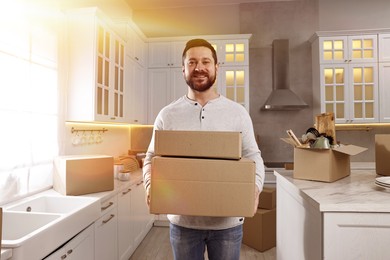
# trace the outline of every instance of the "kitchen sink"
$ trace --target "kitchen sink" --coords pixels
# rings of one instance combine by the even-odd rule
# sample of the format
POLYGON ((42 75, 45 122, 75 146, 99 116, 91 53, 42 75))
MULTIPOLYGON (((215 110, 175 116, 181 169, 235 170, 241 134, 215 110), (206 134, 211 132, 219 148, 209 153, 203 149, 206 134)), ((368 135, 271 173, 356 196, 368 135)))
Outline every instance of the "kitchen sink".
POLYGON ((41 194, 15 203, 3 206, 3 229, 2 248, 12 248, 13 259, 42 259, 74 236, 79 232, 90 225, 100 217, 100 208, 101 204, 99 198, 78 196, 70 196, 41 194))
POLYGON ((3 220, 2 243, 2 247, 7 246, 12 240, 14 244, 21 240, 33 235, 43 229, 48 225, 61 217, 61 214, 37 214, 35 213, 29 214, 18 212, 11 212, 3 211, 3 220))
POLYGON ((37 197, 8 208, 6 210, 10 211, 27 212, 51 213, 68 214, 72 212, 76 211, 86 206, 91 203, 91 198, 86 197, 66 196, 52 196, 44 195, 46 196, 37 197))

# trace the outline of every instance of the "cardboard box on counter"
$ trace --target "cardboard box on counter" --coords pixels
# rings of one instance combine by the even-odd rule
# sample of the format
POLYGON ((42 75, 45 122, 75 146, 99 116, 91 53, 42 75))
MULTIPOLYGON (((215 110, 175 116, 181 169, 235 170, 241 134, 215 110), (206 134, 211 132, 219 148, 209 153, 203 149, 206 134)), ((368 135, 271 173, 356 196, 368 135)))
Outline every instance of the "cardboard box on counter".
POLYGON ((263 209, 258 209, 254 217, 250 218, 245 218, 243 226, 243 243, 248 246, 253 248, 261 252, 268 250, 276 246, 276 208, 271 210, 263 209))
POLYGON ((390 134, 379 134, 375 135, 375 161, 376 173, 380 175, 390 176, 390 159, 389 161, 390 155, 390 134))
POLYGON ((262 191, 259 196, 259 201, 258 208, 265 209, 272 209, 276 208, 276 188, 270 187, 264 187, 262 191))
POLYGON ((186 158, 165 157, 155 156, 152 161, 150 214, 168 214, 202 216, 237 216, 248 217, 253 216, 255 185, 255 163, 251 160, 244 158, 240 160, 232 160, 210 159, 186 158))
POLYGON ((162 156, 195 157, 208 158, 235 159, 239 159, 242 157, 241 150, 242 137, 240 132, 205 131, 190 131, 156 130, 155 133, 155 154, 162 156))
POLYGON ((299 179, 329 182, 333 182, 350 175, 350 156, 356 155, 368 149, 353 145, 340 145, 342 146, 330 149, 299 148, 294 148, 294 166, 293 177, 299 179))
POLYGON ((81 195, 98 192, 114 190, 114 175, 113 170, 114 160, 112 156, 98 155, 79 155, 75 156, 60 156, 54 159, 53 189, 64 195, 81 195))

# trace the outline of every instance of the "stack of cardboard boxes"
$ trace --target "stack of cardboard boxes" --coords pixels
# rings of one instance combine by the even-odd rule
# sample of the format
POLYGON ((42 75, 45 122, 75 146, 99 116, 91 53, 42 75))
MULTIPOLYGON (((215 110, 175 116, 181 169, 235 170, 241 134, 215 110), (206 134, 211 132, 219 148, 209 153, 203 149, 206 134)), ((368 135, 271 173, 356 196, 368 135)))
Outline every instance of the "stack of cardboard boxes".
POLYGON ((248 246, 253 248, 261 252, 268 250, 276 246, 276 188, 270 187, 264 187, 264 188, 260 195, 258 209, 254 217, 250 218, 246 218, 244 223, 243 230, 243 243, 248 246))
POLYGON ((253 216, 253 211, 255 188, 255 163, 251 160, 241 157, 241 133, 237 132, 183 131, 164 131, 155 131, 155 156, 152 161, 150 214, 169 214, 199 216, 215 216, 222 217, 229 216, 248 217, 253 216))

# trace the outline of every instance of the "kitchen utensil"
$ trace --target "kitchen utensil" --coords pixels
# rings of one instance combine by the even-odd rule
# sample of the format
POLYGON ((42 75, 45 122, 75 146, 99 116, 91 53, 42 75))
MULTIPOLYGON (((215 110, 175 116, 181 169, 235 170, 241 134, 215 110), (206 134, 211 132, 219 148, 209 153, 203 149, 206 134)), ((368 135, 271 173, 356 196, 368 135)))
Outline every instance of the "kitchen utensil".
POLYGON ((298 147, 302 146, 302 144, 299 140, 295 135, 291 129, 290 129, 286 131, 287 133, 294 142, 296 144, 294 145, 298 147))
POLYGON ((315 118, 316 123, 316 129, 317 129, 319 133, 323 133, 328 136, 331 136, 333 139, 333 143, 329 143, 331 144, 335 144, 336 143, 336 139, 335 120, 334 113, 323 113, 319 115, 318 114, 315 118))
POLYGON ((329 139, 325 138, 327 137, 321 136, 317 138, 313 145, 313 148, 320 149, 329 149, 330 147, 329 139))

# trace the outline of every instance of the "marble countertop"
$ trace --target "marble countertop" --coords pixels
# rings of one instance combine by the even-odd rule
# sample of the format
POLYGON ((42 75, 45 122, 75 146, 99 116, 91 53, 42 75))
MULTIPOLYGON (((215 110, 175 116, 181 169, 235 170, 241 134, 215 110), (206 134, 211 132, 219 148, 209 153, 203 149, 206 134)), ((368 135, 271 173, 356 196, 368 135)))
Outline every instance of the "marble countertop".
POLYGON ((381 188, 375 185, 375 178, 379 177, 373 169, 357 169, 351 170, 351 175, 332 183, 294 179, 292 170, 285 170, 281 169, 274 172, 278 182, 292 195, 296 194, 301 196, 306 199, 313 206, 321 212, 390 212, 390 189, 381 188))

